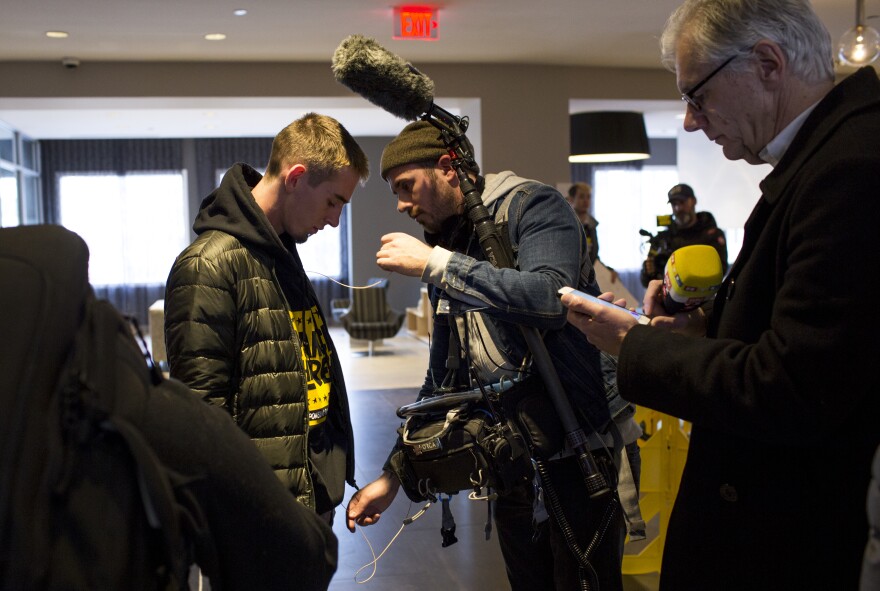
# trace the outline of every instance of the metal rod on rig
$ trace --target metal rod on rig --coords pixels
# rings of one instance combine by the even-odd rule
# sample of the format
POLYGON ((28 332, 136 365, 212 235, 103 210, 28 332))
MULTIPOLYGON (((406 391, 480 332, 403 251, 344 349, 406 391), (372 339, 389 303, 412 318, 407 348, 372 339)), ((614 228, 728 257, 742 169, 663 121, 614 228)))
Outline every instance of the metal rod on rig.
MULTIPOLYGON (((492 265, 498 268, 514 268, 514 260, 506 242, 501 240, 493 219, 482 201, 481 192, 467 174, 467 164, 475 164, 471 144, 464 134, 468 122, 432 104, 423 118, 439 129, 452 159, 452 165, 456 171, 464 198, 467 215, 474 225, 481 248, 492 265)), ((599 470, 587 445, 587 436, 575 418, 575 413, 565 393, 540 332, 535 327, 519 326, 551 400, 563 426, 566 441, 576 454, 590 498, 598 498, 611 492, 603 473, 599 470)))
POLYGON ((481 193, 476 187, 462 166, 453 164, 458 176, 461 188, 465 198, 465 208, 469 218, 473 224, 478 240, 485 255, 491 264, 498 268, 513 268, 513 256, 499 236, 493 219, 481 199, 481 193))
POLYGON ((562 423, 568 444, 575 451, 587 488, 590 498, 600 497, 611 492, 603 473, 599 470, 587 445, 587 437, 582 428, 577 422, 572 408, 567 398, 540 333, 535 327, 521 327, 522 333, 528 345, 552 401, 562 423))
POLYGON ((493 266, 500 268, 512 268, 514 264, 513 256, 506 243, 500 239, 493 218, 481 200, 481 192, 475 185, 468 174, 468 169, 477 170, 472 144, 465 135, 468 125, 468 120, 454 115, 436 105, 432 104, 423 118, 439 129, 442 138, 452 159, 452 165, 456 172, 464 198, 465 211, 472 223, 482 249, 487 258, 493 266))

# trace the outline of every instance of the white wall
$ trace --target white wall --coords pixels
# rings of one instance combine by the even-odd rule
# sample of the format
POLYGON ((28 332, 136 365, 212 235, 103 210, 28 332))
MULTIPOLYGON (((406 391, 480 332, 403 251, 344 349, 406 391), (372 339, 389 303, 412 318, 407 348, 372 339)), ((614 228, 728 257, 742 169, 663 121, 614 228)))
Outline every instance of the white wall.
POLYGON ((697 211, 710 211, 715 217, 718 224, 727 233, 729 260, 733 261, 742 243, 742 227, 761 195, 759 183, 773 169, 768 165, 751 165, 741 161, 730 161, 724 157, 721 147, 709 141, 703 132, 690 133, 680 129, 678 134, 677 155, 680 182, 691 184, 698 199, 697 211))

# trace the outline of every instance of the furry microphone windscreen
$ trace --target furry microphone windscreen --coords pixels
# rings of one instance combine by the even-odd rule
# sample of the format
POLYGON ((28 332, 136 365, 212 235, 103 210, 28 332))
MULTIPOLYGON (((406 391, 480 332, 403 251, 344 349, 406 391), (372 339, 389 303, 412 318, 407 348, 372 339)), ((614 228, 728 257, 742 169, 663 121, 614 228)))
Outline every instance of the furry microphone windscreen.
POLYGON ((373 39, 358 35, 351 35, 342 41, 334 53, 332 61, 332 69, 336 80, 354 92, 391 114, 406 120, 416 120, 431 108, 433 101, 434 86, 433 81, 400 57, 386 50, 373 39))

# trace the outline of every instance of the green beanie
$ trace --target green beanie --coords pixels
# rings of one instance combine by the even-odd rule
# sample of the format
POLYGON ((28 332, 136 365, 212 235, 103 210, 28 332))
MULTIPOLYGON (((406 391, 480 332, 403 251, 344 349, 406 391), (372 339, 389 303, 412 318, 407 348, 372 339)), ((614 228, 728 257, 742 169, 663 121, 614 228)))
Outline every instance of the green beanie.
POLYGON ((442 155, 449 154, 440 136, 440 131, 432 124, 426 121, 421 120, 409 124, 386 146, 382 154, 381 163, 381 178, 387 181, 387 175, 391 169, 408 164, 426 162, 436 162, 442 155))

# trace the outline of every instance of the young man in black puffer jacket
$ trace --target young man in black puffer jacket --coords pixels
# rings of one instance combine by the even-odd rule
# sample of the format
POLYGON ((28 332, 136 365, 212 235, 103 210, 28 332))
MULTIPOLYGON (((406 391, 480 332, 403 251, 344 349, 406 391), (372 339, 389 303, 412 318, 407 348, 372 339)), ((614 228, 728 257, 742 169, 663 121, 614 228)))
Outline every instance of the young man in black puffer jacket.
POLYGON ((236 164, 226 173, 219 187, 203 201, 193 228, 199 237, 178 256, 167 280, 165 302, 165 336, 171 375, 187 384, 205 399, 226 409, 261 451, 285 486, 303 503, 331 522, 335 508, 342 500, 346 481, 354 487, 354 447, 346 391, 339 361, 317 299, 295 247, 328 225, 335 227, 357 184, 368 179, 368 161, 361 148, 337 120, 311 112, 290 124, 275 137, 265 177, 246 164, 236 164))

